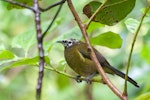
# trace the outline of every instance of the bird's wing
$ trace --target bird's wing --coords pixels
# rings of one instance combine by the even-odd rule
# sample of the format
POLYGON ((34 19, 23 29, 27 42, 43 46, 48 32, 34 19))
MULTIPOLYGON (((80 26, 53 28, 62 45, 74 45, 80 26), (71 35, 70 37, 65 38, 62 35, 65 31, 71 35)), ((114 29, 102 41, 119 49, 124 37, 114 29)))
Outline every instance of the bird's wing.
MULTIPOLYGON (((109 66, 109 64, 105 58, 104 58, 102 54, 98 52, 95 48, 93 48, 97 58, 100 63, 101 61, 102 66, 103 65, 109 66)), ((78 50, 83 57, 88 59, 91 60, 92 60, 90 56, 90 54, 87 50, 87 49, 82 48, 78 48, 78 50)))
POLYGON ((91 59, 90 55, 82 51, 78 51, 82 54, 83 57, 88 59, 91 60, 91 59))
POLYGON ((92 60, 88 51, 83 49, 78 48, 78 50, 83 57, 87 59, 92 60))
POLYGON ((111 65, 109 63, 102 54, 95 49, 94 50, 94 51, 98 60, 101 64, 103 66, 107 67, 111 67, 111 65))

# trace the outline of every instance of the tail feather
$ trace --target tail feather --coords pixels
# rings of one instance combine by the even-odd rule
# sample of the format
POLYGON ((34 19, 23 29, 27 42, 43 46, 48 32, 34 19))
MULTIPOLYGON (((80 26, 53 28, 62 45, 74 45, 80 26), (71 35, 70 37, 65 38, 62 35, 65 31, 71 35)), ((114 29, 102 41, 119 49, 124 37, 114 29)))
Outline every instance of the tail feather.
MULTIPOLYGON (((111 71, 112 69, 114 73, 124 79, 125 79, 125 74, 118 70, 113 67, 111 67, 111 71)), ((134 86, 139 87, 139 86, 136 81, 135 81, 131 78, 128 76, 127 82, 128 81, 134 85, 134 86)))

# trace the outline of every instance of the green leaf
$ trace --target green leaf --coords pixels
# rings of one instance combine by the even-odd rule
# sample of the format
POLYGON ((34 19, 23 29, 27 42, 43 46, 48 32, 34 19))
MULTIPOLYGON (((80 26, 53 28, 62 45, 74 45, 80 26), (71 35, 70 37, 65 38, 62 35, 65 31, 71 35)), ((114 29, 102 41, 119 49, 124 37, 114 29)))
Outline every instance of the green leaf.
MULTIPOLYGON (((18 3, 22 3, 23 4, 31 7, 33 5, 33 1, 29 0, 12 0, 18 2, 18 3)), ((18 9, 23 9, 25 8, 17 5, 11 4, 10 3, 7 5, 7 9, 10 10, 15 8, 18 9)), ((40 1, 42 0, 37 0, 40 1)))
POLYGON ((33 31, 28 31, 26 32, 25 32, 16 36, 13 40, 11 45, 13 46, 11 47, 20 48, 21 48, 25 50, 25 53, 27 53, 31 46, 36 43, 36 41, 35 32, 33 31))
POLYGON ((150 55, 149 51, 150 53, 150 48, 149 44, 145 45, 144 45, 142 49, 141 54, 142 58, 148 63, 150 64, 150 55))
MULTIPOLYGON (((18 59, 15 61, 13 61, 13 59, 11 64, 8 65, 10 66, 6 66, 0 67, 0 71, 5 70, 11 68, 22 66, 24 65, 37 66, 39 62, 39 56, 35 56, 37 57, 29 58, 22 58, 18 59)), ((46 64, 50 64, 50 61, 48 57, 46 55, 45 60, 46 64)))
POLYGON ((49 65, 50 65, 50 58, 47 56, 45 56, 44 59, 45 59, 45 63, 49 65))
POLYGON ((13 59, 15 56, 12 52, 7 50, 4 50, 0 52, 0 60, 9 59, 13 59))
POLYGON ((91 23, 88 28, 87 32, 90 33, 94 30, 104 26, 105 25, 95 22, 91 22, 91 23))
POLYGON ((10 68, 12 68, 24 65, 37 65, 37 63, 39 59, 39 57, 35 57, 33 58, 21 58, 16 61, 12 62, 13 63, 8 65, 10 66, 4 66, 0 68, 0 71, 10 68))
MULTIPOLYGON (((18 2, 18 3, 22 3, 26 5, 31 6, 33 5, 33 1, 29 0, 12 0, 18 2)), ((18 9, 24 9, 24 7, 19 6, 12 4, 9 3, 7 6, 7 9, 10 10, 15 8, 18 9)))
MULTIPOLYGON (((144 14, 146 9, 148 9, 144 7, 144 8, 141 9, 142 13, 144 14)), ((147 18, 148 17, 150 16, 150 9, 146 14, 147 18)))
MULTIPOLYGON (((95 21, 99 22, 103 24, 110 25, 110 26, 115 24, 122 20, 123 19, 131 12, 135 5, 135 0, 108 0, 104 5, 102 8, 97 14, 93 20, 94 21, 95 21)), ((85 6, 83 9, 83 13, 89 18, 91 17, 100 6, 102 3, 97 1, 93 1, 91 2, 86 5, 85 6)))
POLYGON ((146 93, 145 93, 136 98, 135 100, 150 100, 150 92, 146 93))
POLYGON ((109 32, 104 33, 99 35, 95 37, 90 39, 91 43, 95 45, 99 45, 104 46, 111 48, 120 48, 122 44, 122 40, 120 36, 120 35, 117 34, 109 31, 109 32))
POLYGON ((132 33, 134 33, 136 30, 139 24, 139 21, 135 20, 137 19, 130 18, 126 20, 125 23, 126 26, 128 30, 132 33))

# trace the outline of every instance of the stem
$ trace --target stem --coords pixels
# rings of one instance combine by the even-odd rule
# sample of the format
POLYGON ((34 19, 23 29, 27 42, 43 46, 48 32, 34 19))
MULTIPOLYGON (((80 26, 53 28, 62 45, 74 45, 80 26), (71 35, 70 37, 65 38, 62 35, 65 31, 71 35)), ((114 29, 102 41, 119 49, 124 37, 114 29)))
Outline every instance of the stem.
POLYGON ((48 31, 51 27, 56 19, 61 9, 63 4, 61 4, 58 9, 52 21, 49 25, 48 27, 43 34, 42 38, 44 38, 48 31))
POLYGON ((45 63, 44 58, 44 54, 43 45, 42 32, 41 34, 42 30, 41 32, 40 16, 40 12, 39 7, 38 0, 34 0, 34 6, 35 20, 36 28, 37 38, 39 53, 39 58, 40 56, 39 63, 39 72, 38 81, 36 89, 36 100, 41 100, 41 96, 42 82, 44 74, 44 61, 45 63))
POLYGON ((150 6, 147 8, 146 9, 142 16, 138 27, 136 31, 135 32, 135 36, 134 34, 133 41, 131 47, 131 49, 129 55, 127 66, 125 78, 125 80, 124 93, 122 94, 127 95, 127 81, 129 69, 132 55, 134 47, 137 37, 138 34, 140 29, 145 16, 147 15, 145 14, 149 11, 150 7, 150 6))
POLYGON ((13 0, 0 0, 6 2, 7 2, 11 4, 15 5, 29 9, 33 11, 33 8, 26 5, 22 3, 17 2, 13 0))
POLYGON ((85 88, 85 94, 87 99, 85 100, 95 100, 93 99, 92 90, 92 86, 94 85, 88 84, 87 84, 85 88))
POLYGON ((49 6, 50 7, 44 8, 46 9, 40 8, 39 9, 43 12, 44 12, 56 6, 61 5, 64 3, 65 3, 66 0, 61 0, 61 1, 49 6))
MULTIPOLYGON (((48 70, 50 70, 62 75, 69 78, 74 79, 77 77, 75 76, 73 76, 58 70, 53 67, 49 66, 45 66, 44 68, 48 70)), ((99 79, 93 78, 89 81, 93 82, 97 82, 98 83, 103 82, 99 79)), ((85 78, 81 77, 80 76, 79 80, 85 81, 85 78)))

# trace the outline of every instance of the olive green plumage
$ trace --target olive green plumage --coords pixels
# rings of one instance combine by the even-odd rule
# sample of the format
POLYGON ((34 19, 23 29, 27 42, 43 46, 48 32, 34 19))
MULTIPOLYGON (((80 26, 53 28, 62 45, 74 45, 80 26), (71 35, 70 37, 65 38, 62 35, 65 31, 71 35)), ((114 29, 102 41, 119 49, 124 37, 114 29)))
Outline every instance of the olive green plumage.
MULTIPOLYGON (((88 47, 86 43, 73 39, 68 39, 70 40, 66 40, 58 41, 58 42, 63 44, 65 48, 64 53, 65 58, 68 64, 75 72, 79 74, 79 76, 83 76, 87 78, 86 79, 87 82, 92 78, 98 73, 97 69, 93 61, 92 60, 88 51, 88 47)), ((123 78, 125 77, 125 74, 111 66, 108 62, 102 55, 102 54, 98 52, 95 48, 93 48, 97 58, 103 68, 105 72, 111 74, 115 74, 123 78)), ((134 86, 139 87, 137 83, 132 79, 129 77, 128 76, 128 81, 134 85, 134 86)))

